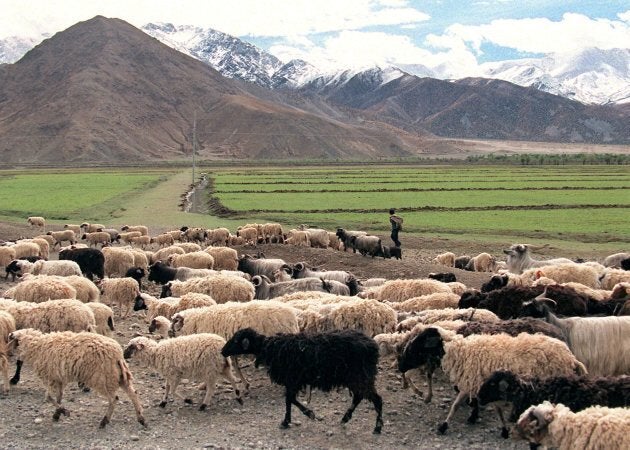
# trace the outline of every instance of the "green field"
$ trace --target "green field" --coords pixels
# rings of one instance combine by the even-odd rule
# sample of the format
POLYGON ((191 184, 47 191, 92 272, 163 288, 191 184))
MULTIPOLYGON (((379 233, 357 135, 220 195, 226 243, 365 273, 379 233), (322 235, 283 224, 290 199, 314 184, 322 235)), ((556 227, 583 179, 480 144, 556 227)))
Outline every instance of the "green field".
POLYGON ((190 171, 180 169, 128 169, 60 171, 0 171, 0 220, 23 223, 28 215, 41 215, 53 223, 92 221, 118 226, 127 223, 140 223, 158 227, 201 226, 234 228, 242 223, 277 221, 291 228, 303 222, 333 230, 339 226, 369 230, 374 233, 388 233, 387 209, 394 206, 405 219, 404 232, 466 240, 515 239, 551 239, 571 243, 586 243, 613 248, 627 248, 630 241, 630 166, 592 166, 374 166, 332 167, 201 168, 212 180, 212 190, 206 194, 215 207, 221 207, 221 216, 182 212, 179 205, 192 180, 190 171))

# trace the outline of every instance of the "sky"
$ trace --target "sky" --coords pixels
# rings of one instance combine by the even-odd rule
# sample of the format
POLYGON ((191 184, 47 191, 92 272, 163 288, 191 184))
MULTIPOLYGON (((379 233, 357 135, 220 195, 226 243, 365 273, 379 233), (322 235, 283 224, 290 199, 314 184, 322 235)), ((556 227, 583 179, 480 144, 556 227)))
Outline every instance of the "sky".
POLYGON ((581 0, 289 0, 0 0, 0 40, 12 36, 39 38, 43 33, 53 34, 81 21, 99 15, 119 18, 139 27, 151 22, 165 22, 211 28, 233 35, 267 50, 285 62, 295 58, 301 58, 321 68, 326 66, 357 67, 375 65, 423 65, 456 77, 479 75, 482 63, 555 54, 570 54, 588 47, 630 49, 630 1, 610 0, 597 1, 581 0))

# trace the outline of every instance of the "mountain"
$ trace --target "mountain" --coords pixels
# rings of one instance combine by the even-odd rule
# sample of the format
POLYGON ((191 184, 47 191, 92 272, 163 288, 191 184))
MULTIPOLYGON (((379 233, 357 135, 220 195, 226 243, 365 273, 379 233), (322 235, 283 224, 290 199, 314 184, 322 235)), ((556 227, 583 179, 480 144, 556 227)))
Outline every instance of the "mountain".
POLYGON ((4 63, 9 64, 13 63, 18 60, 28 51, 44 39, 49 36, 45 34, 36 38, 34 37, 24 37, 12 36, 4 39, 0 39, 0 64, 4 63))
POLYGON ((16 63, 0 66, 0 158, 4 162, 78 163, 97 162, 109 163, 182 159, 190 156, 192 127, 195 114, 200 157, 206 159, 229 158, 369 158, 413 155, 427 148, 418 133, 407 133, 369 118, 359 120, 346 112, 298 98, 294 93, 289 100, 279 92, 274 92, 226 78, 207 65, 165 45, 122 20, 97 17, 77 24, 40 43, 16 63))
POLYGON ((618 49, 603 50, 595 48, 589 48, 576 53, 561 55, 553 55, 538 59, 526 59, 489 63, 485 63, 482 68, 488 78, 505 80, 523 86, 530 86, 541 90, 585 103, 598 104, 630 102, 630 49, 618 49))

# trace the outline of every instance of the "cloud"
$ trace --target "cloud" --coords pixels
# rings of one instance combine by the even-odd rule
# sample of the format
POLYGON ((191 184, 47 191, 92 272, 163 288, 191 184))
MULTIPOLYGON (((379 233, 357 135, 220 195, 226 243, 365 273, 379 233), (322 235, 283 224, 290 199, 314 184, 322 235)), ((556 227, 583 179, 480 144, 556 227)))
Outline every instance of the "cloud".
POLYGON ((79 21, 86 20, 96 15, 121 18, 139 27, 149 22, 167 22, 213 28, 238 36, 275 37, 354 30, 372 26, 385 26, 420 23, 429 19, 428 15, 408 5, 405 0, 264 0, 239 0, 235 2, 226 2, 222 0, 186 0, 177 2, 172 0, 30 0, 26 1, 3 1, 2 12, 0 16, 0 38, 27 33, 58 32, 79 21))
MULTIPOLYGON (((589 47, 597 47, 602 49, 621 48, 630 48, 630 28, 627 23, 619 20, 599 19, 592 19, 582 14, 570 13, 565 13, 560 21, 553 21, 546 18, 504 19, 494 20, 487 24, 472 26, 468 25, 456 24, 449 26, 443 35, 429 35, 426 40, 426 44, 439 48, 458 47, 460 41, 469 46, 478 54, 482 53, 481 47, 483 43, 489 43, 523 52, 536 53, 565 53, 589 47)), ((618 14, 618 17, 630 16, 630 12, 618 14)))
POLYGON ((617 16, 621 20, 625 22, 630 22, 630 10, 620 13, 618 13, 617 16))

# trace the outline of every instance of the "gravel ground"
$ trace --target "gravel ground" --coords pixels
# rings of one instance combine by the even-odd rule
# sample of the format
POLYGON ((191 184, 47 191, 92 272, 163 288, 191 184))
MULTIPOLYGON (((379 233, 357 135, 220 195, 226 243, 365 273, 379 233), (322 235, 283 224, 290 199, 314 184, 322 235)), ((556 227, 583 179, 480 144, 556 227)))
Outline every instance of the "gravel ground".
MULTIPOLYGON (((19 384, 12 387, 9 395, 0 398, 0 447, 8 449, 39 448, 176 448, 293 448, 298 449, 341 448, 356 449, 409 448, 454 449, 529 448, 526 442, 502 439, 499 434, 500 424, 492 410, 482 410, 479 422, 473 426, 465 423, 469 408, 465 405, 456 414, 446 435, 437 435, 436 428, 446 416, 455 392, 443 375, 438 373, 433 402, 426 405, 419 396, 401 388, 400 376, 389 360, 380 360, 377 388, 384 401, 383 415, 385 424, 381 435, 372 435, 375 413, 371 405, 362 401, 348 425, 340 425, 340 419, 352 400, 346 391, 327 393, 314 391, 311 405, 318 420, 309 420, 293 407, 293 425, 287 430, 278 429, 284 413, 283 389, 270 383, 264 369, 255 369, 249 360, 244 371, 253 384, 242 406, 236 402, 227 384, 219 386, 206 412, 178 400, 172 401, 163 409, 158 407, 163 391, 163 382, 160 375, 139 365, 132 359, 130 366, 149 427, 144 429, 136 422, 132 406, 122 391, 111 422, 104 431, 97 427, 107 404, 93 393, 82 392, 75 385, 66 387, 63 402, 71 414, 56 423, 52 421, 53 406, 43 402, 44 390, 26 364, 19 384)), ((350 270, 360 278, 374 277, 405 278, 426 276, 429 272, 448 270, 429 261, 437 254, 447 250, 460 254, 476 254, 484 250, 499 256, 508 243, 498 241, 495 248, 483 249, 473 244, 465 248, 454 248, 450 242, 407 237, 403 236, 403 257, 402 261, 374 259, 350 253, 276 245, 264 245, 257 248, 238 248, 239 253, 263 251, 267 257, 280 257, 291 263, 302 261, 319 268, 350 270)), ((128 318, 117 322, 114 337, 123 347, 138 333, 148 333, 143 315, 134 314, 128 318)), ((31 230, 10 224, 0 224, 0 240, 34 235, 31 230)), ((471 287, 479 287, 490 275, 454 270, 459 280, 471 287)), ((202 394, 192 381, 180 386, 179 390, 199 404, 202 394)), ((10 282, 0 278, 0 292, 11 286, 10 282)), ((149 286, 146 290, 157 294, 157 286, 149 286)))

